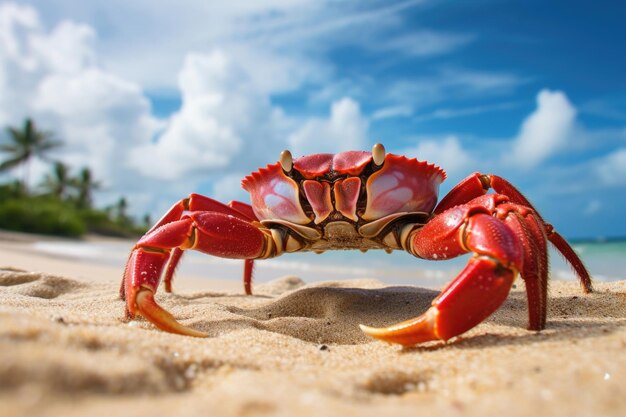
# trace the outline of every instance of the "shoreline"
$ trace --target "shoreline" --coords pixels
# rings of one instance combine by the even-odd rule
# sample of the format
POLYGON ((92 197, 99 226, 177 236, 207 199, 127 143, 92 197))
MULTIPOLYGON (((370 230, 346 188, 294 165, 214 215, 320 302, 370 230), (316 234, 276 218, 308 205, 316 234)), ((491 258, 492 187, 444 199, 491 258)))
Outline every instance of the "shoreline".
MULTIPOLYGON (((120 258, 117 265, 108 265, 101 263, 95 263, 89 260, 74 256, 65 256, 57 254, 51 254, 34 250, 32 245, 38 242, 56 242, 60 241, 76 243, 82 240, 0 231, 0 269, 4 267, 10 267, 28 271, 65 276, 75 279, 104 283, 120 283, 122 276, 125 262, 125 258, 120 258)), ((175 278, 174 284, 176 288, 187 290, 199 290, 209 287, 222 287, 228 290, 236 290, 243 288, 243 284, 227 279, 209 279, 200 275, 182 274, 178 273, 175 278)), ((83 241, 94 242, 110 242, 127 244, 130 249, 133 244, 132 240, 95 236, 89 236, 83 241)))

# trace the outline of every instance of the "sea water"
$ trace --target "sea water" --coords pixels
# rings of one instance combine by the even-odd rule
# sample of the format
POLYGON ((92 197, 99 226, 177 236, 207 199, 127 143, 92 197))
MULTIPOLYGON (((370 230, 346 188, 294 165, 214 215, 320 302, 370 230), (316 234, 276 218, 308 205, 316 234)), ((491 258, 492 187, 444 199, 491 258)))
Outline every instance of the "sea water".
MULTIPOLYGON (((405 285, 409 284, 433 287, 442 287, 461 271, 469 255, 445 261, 429 261, 416 258, 402 251, 396 251, 390 254, 377 250, 365 252, 356 251, 334 251, 321 254, 307 253, 285 254, 279 258, 255 261, 255 282, 263 282, 287 275, 297 276, 308 282, 357 278, 374 278, 390 284, 405 285)), ((117 267, 122 271, 133 243, 120 241, 75 242, 67 241, 42 241, 32 244, 35 250, 42 253, 117 267)), ((595 281, 626 280, 626 239, 607 242, 590 241, 573 243, 573 248, 580 255, 595 281)), ((193 251, 186 251, 177 273, 210 278, 241 280, 243 271, 243 261, 213 257, 193 251)), ((559 253, 550 249, 550 270, 551 278, 572 281, 577 277, 559 253)))

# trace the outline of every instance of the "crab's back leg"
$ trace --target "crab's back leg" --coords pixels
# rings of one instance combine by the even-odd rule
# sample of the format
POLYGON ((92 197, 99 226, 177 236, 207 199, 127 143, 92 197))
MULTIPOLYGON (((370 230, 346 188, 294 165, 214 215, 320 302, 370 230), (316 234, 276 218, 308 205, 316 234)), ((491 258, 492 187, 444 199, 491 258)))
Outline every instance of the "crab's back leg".
POLYGON ((496 175, 482 174, 477 172, 468 176, 451 190, 440 202, 435 210, 435 214, 439 214, 457 205, 464 204, 477 197, 484 195, 490 189, 507 196, 511 202, 534 210, 536 216, 542 224, 546 232, 547 239, 553 244, 575 271, 579 279, 582 288, 585 293, 589 293, 593 291, 592 281, 588 271, 580 258, 563 237, 556 231, 552 225, 544 221, 541 216, 526 197, 513 185, 505 179, 496 175))
MULTIPOLYGON (((523 267, 520 274, 524 280, 527 295, 529 323, 528 328, 532 330, 541 330, 545 327, 547 312, 548 284, 548 258, 546 234, 542 221, 532 209, 512 203, 503 203, 496 208, 495 215, 506 223, 508 227, 512 230, 523 247, 523 267)), ((488 195, 487 197, 496 198, 500 195, 488 195)))
POLYGON ((169 259, 166 266, 163 279, 164 283, 165 291, 169 293, 172 292, 172 283, 174 274, 177 267, 184 253, 184 250, 178 247, 172 249, 170 253, 169 259))
POLYGON ((246 295, 252 295, 252 281, 254 269, 254 259, 245 259, 244 262, 244 290, 246 295))
MULTIPOLYGON (((252 284, 254 269, 254 259, 245 259, 244 262, 244 272, 243 276, 244 288, 245 294, 250 295, 252 294, 252 284)), ((251 206, 248 204, 238 201, 232 201, 228 203, 228 206, 236 210, 245 215, 249 218, 258 221, 258 219, 251 206)))
POLYGON ((523 248, 512 229, 501 220, 492 216, 485 207, 465 205, 453 208, 434 218, 422 228, 412 232, 405 243, 408 251, 419 257, 430 259, 441 259, 450 258, 471 251, 474 255, 463 270, 439 295, 433 302, 431 308, 421 316, 386 328, 360 327, 366 334, 382 340, 405 345, 412 345, 432 340, 446 340, 470 329, 492 314, 505 300, 516 276, 523 266, 523 248))

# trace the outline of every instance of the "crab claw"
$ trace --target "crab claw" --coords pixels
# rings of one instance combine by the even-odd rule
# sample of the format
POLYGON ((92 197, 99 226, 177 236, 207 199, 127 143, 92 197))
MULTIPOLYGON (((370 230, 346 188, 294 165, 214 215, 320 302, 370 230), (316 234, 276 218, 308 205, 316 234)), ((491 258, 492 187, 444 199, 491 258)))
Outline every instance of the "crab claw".
POLYGON ((409 346, 432 340, 441 339, 436 331, 436 320, 439 312, 436 307, 431 307, 426 313, 416 318, 412 319, 384 328, 377 328, 364 325, 359 325, 360 329, 367 335, 371 337, 391 343, 396 343, 405 346, 409 346))
POLYGON ((433 340, 446 340, 461 334, 477 325, 494 312, 505 300, 517 274, 515 270, 504 268, 498 261, 480 256, 470 258, 469 263, 465 269, 433 302, 431 307, 419 317, 395 324, 385 328, 375 328, 361 325, 361 330, 366 334, 374 338, 388 342, 409 346, 433 340))
POLYGON ((471 250, 475 253, 464 269, 436 298, 429 309, 419 317, 383 328, 374 328, 361 325, 361 331, 374 338, 393 343, 409 346, 433 340, 446 340, 463 333, 477 325, 499 308, 505 300, 522 265, 522 248, 511 229, 503 222, 484 213, 472 213, 472 208, 461 206, 441 215, 416 232, 409 243, 411 252, 422 257, 448 257, 471 250))
POLYGON ((154 293, 150 289, 143 288, 136 293, 137 310, 139 314, 152 323, 161 330, 172 333, 196 337, 208 337, 208 334, 185 326, 178 322, 172 315, 157 304, 154 299, 154 293))

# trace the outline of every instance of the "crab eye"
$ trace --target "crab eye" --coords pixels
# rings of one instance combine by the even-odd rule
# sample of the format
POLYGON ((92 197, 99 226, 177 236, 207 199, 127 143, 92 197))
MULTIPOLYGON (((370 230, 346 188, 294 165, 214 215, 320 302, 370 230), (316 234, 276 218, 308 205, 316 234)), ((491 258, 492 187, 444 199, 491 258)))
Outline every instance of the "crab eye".
POLYGON ((378 166, 380 166, 383 164, 385 157, 385 153, 386 153, 385 149, 383 145, 379 143, 376 143, 372 148, 372 155, 374 163, 378 166))
POLYGON ((280 155, 279 161, 282 167, 285 172, 290 172, 293 166, 293 160, 291 152, 288 150, 283 150, 280 155))

